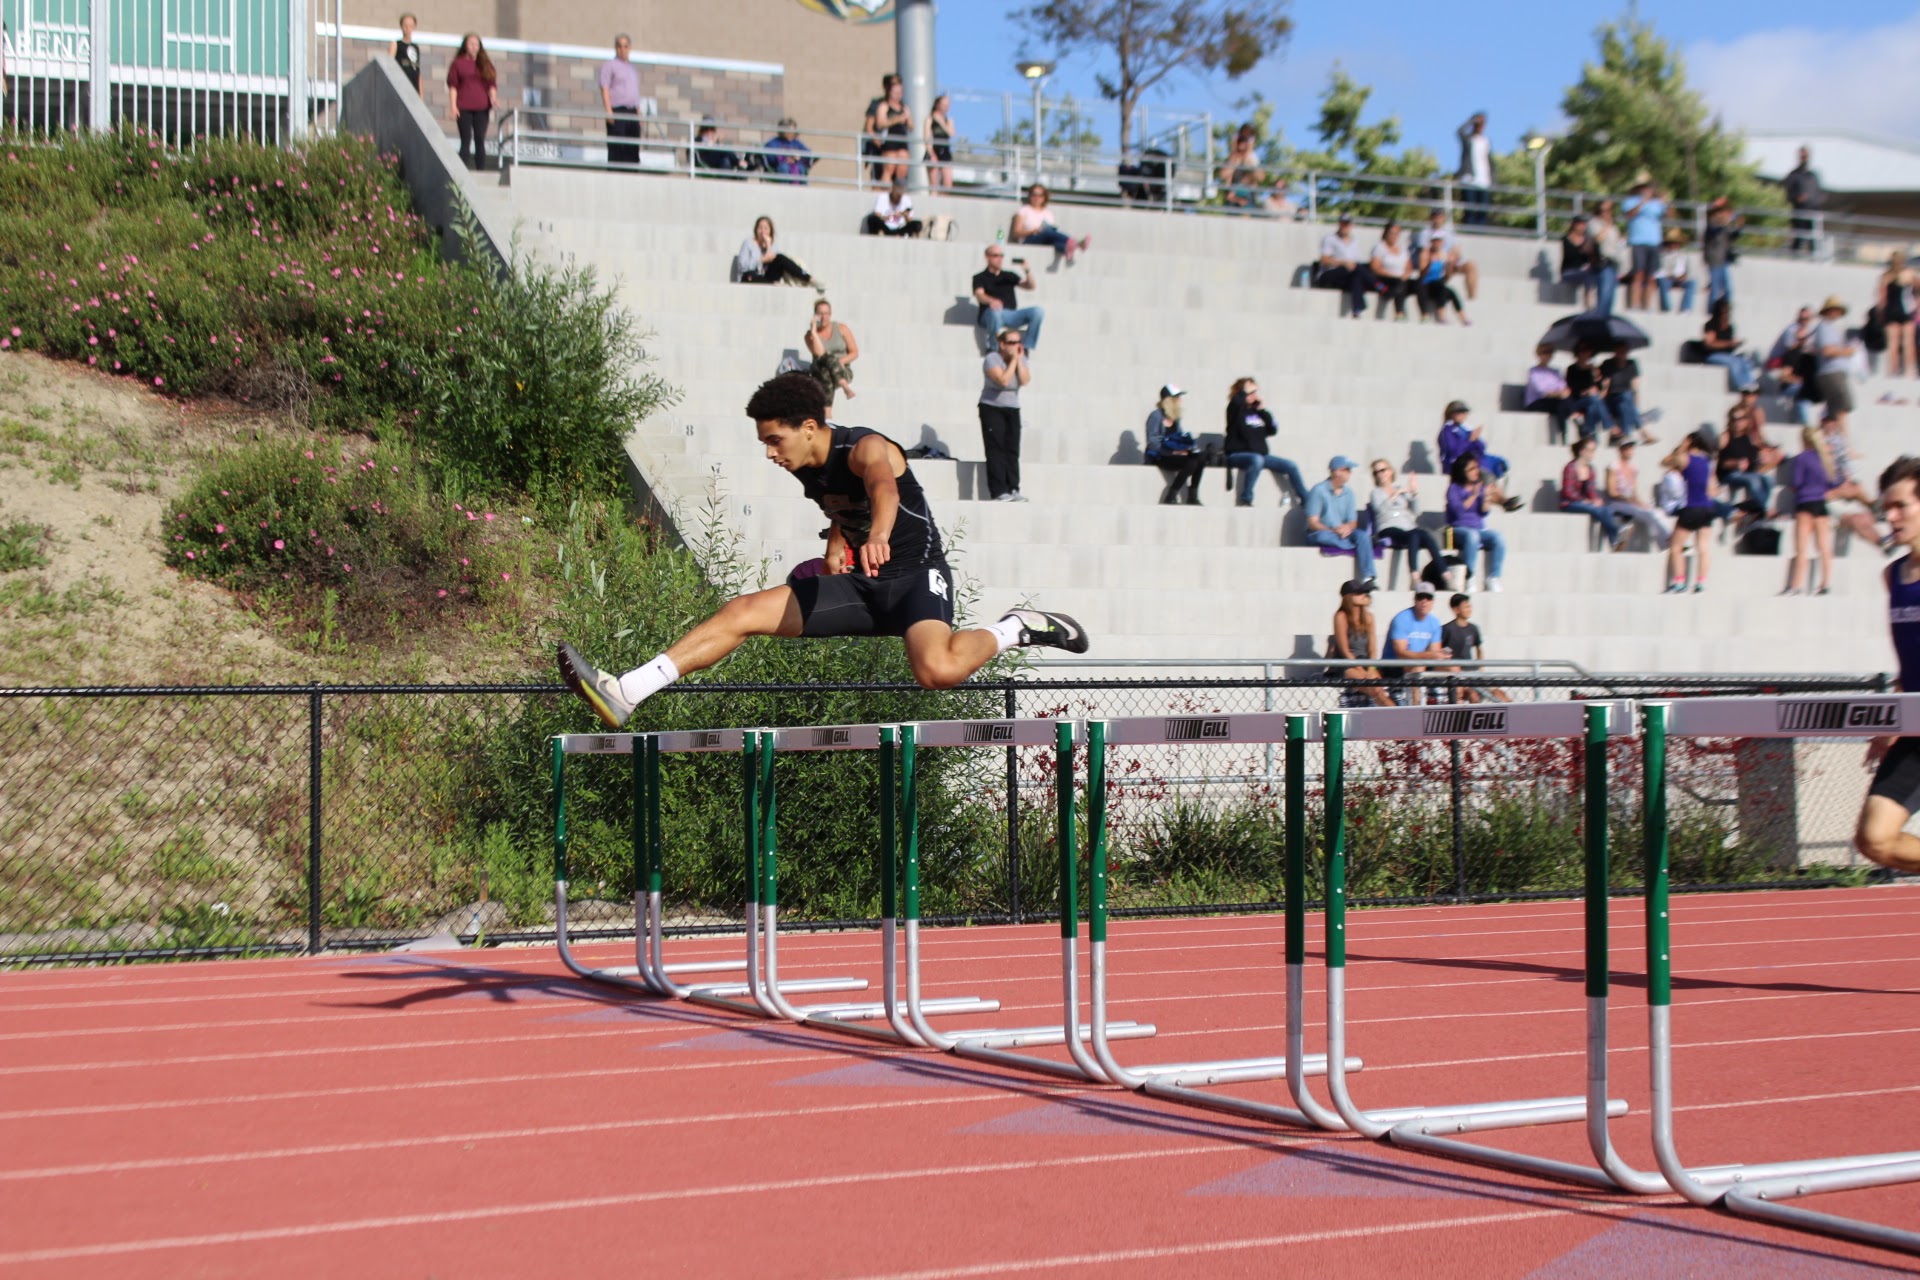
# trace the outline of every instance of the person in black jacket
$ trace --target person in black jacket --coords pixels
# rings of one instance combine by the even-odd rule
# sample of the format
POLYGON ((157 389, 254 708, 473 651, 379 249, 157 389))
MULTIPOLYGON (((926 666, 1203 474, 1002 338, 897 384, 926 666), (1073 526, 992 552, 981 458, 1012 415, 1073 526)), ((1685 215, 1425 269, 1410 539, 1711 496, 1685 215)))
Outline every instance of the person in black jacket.
POLYGON ((1292 461, 1268 454, 1268 440, 1277 430, 1271 414, 1263 407, 1256 379, 1244 377, 1235 381, 1231 389, 1226 415, 1224 448, 1228 467, 1242 470, 1237 506, 1251 507, 1257 482, 1263 470, 1277 472, 1290 487, 1296 503, 1305 503, 1306 492, 1300 471, 1292 461))

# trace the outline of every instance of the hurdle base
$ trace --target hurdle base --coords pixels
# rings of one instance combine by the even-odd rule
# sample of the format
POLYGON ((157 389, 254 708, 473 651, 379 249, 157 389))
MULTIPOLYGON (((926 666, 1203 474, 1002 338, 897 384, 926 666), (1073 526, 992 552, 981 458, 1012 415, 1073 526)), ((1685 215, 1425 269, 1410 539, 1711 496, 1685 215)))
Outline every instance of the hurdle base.
MULTIPOLYGON (((1480 1165, 1504 1169, 1612 1193, 1621 1189, 1616 1180, 1603 1169, 1485 1147, 1453 1138, 1436 1135, 1435 1128, 1464 1133, 1529 1125, 1571 1122, 1589 1118, 1585 1100, 1572 1107, 1547 1106, 1516 1110, 1470 1113, 1451 1118, 1427 1117, 1406 1121, 1393 1127, 1387 1135, 1391 1143, 1480 1165)), ((1609 1100, 1605 1114, 1614 1118, 1626 1114, 1629 1108, 1625 1100, 1609 1100)))
MULTIPOLYGON (((1288 1065, 1286 1057, 1275 1057, 1187 1063, 1148 1064, 1126 1068, 1130 1074, 1178 1086, 1197 1086, 1259 1081, 1285 1078, 1288 1065)), ((1310 1055, 1302 1061, 1302 1073, 1307 1076, 1325 1076, 1327 1069, 1326 1055, 1310 1055)), ((1363 1060, 1357 1057, 1348 1057, 1345 1064, 1345 1070, 1357 1072, 1364 1068, 1363 1060)))
MULTIPOLYGON (((822 1004, 798 1006, 800 1012, 811 1017, 824 1017, 846 1021, 873 1021, 885 1019, 890 1015, 885 1003, 864 1003, 822 1004)), ((1000 1010, 999 1000, 970 997, 951 997, 924 1001, 921 1007, 930 1014, 992 1013, 1000 1010)))
MULTIPOLYGON (((821 978, 817 979, 779 980, 776 989, 781 993, 818 993, 842 991, 866 990, 869 985, 868 980, 851 978, 821 978)), ((728 998, 750 995, 753 987, 746 983, 728 983, 724 984, 705 984, 691 988, 688 999, 697 996, 728 998)), ((758 1016, 766 1015, 756 1007, 755 1011, 758 1016)))
MULTIPOLYGON (((1776 1202, 1758 1196, 1749 1191, 1736 1190, 1728 1193, 1721 1201, 1722 1207, 1735 1215, 1911 1254, 1920 1254, 1920 1233, 1890 1227, 1776 1202)), ((1920 1174, 1911 1170, 1904 1175, 1908 1180, 1920 1174)))
MULTIPOLYGON (((1066 1030, 1057 1026, 997 1029, 956 1033, 953 1038, 957 1041, 954 1052, 958 1053, 973 1049, 1004 1049, 1066 1044, 1066 1030)), ((1110 1024, 1108 1031, 1111 1036, 1124 1039, 1149 1038, 1157 1033, 1155 1025, 1128 1021, 1110 1024)), ((1091 1028, 1079 1027, 1078 1038, 1084 1044, 1091 1040, 1091 1028)), ((920 1005, 923 1010, 930 1010, 931 1001, 920 1005)), ((1084 1078, 1083 1074, 1075 1071, 1075 1078, 1084 1078)))

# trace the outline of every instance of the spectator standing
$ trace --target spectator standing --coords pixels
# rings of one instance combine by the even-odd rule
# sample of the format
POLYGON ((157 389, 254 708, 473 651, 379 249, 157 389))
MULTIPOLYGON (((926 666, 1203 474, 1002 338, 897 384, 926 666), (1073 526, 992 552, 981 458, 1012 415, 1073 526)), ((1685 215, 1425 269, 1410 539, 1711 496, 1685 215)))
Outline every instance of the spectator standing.
POLYGON ((1371 536, 1359 520, 1357 500, 1350 483, 1354 463, 1344 455, 1336 455, 1328 462, 1328 478, 1318 483, 1307 493, 1305 504, 1308 541, 1316 545, 1354 553, 1358 578, 1368 582, 1374 580, 1374 557, 1371 536))
POLYGON ((1606 382, 1606 404, 1618 428, 1616 440, 1639 437, 1652 444, 1655 438, 1645 433, 1637 398, 1640 369, 1627 343, 1621 342, 1615 345, 1613 354, 1601 367, 1600 371, 1606 382))
POLYGON ((1415 477, 1411 473, 1402 481, 1391 464, 1382 457, 1369 464, 1373 487, 1368 498, 1373 540, 1406 551, 1409 578, 1418 581, 1420 554, 1424 551, 1430 565, 1441 560, 1441 550, 1432 533, 1418 525, 1419 502, 1415 477))
POLYGON ((1384 316, 1387 301, 1392 301, 1396 323, 1407 320, 1406 301, 1416 284, 1418 276, 1412 265, 1411 256, 1403 241, 1402 230, 1397 222, 1389 221, 1384 228, 1381 240, 1373 249, 1370 260, 1371 271, 1384 295, 1377 311, 1377 316, 1384 316))
POLYGON ((1856 356, 1855 342, 1841 321, 1848 307, 1839 296, 1831 295, 1823 302, 1812 341, 1814 351, 1817 356, 1816 385, 1819 397, 1843 438, 1849 434, 1849 418, 1853 405, 1851 373, 1856 356))
POLYGON ((479 35, 469 32, 463 38, 460 50, 449 67, 446 81, 451 90, 450 103, 459 133, 459 157, 470 170, 486 169, 485 139, 492 111, 498 108, 497 73, 479 35))
POLYGON ((1160 389, 1156 407, 1148 415, 1145 425, 1145 458, 1149 464, 1158 467, 1166 481, 1159 501, 1161 505, 1200 505, 1198 486, 1206 462, 1195 438, 1180 426, 1185 390, 1168 383, 1160 389))
POLYGON ((1696 282, 1691 274, 1685 248, 1687 236, 1680 227, 1667 228, 1654 283, 1657 291, 1660 311, 1664 313, 1672 311, 1673 292, 1680 292, 1680 312, 1690 313, 1696 296, 1696 282))
POLYGON ((1615 461, 1606 470, 1604 483, 1608 512, 1616 518, 1641 525, 1657 547, 1664 550, 1669 544, 1673 527, 1663 513, 1642 503, 1639 495, 1637 469, 1633 459, 1637 450, 1634 440, 1626 439, 1618 445, 1615 461))
POLYGON ((1583 215, 1576 215, 1571 221, 1561 243, 1560 282, 1574 286, 1579 290, 1579 301, 1591 310, 1596 310, 1596 292, 1601 280, 1601 272, 1597 246, 1592 238, 1589 220, 1583 215))
POLYGON ((1341 604, 1334 615, 1327 646, 1327 657, 1336 660, 1329 670, 1337 677, 1349 680, 1373 682, 1353 691, 1355 695, 1381 706, 1394 705, 1378 667, 1372 666, 1375 626, 1371 608, 1371 597, 1376 585, 1370 580, 1355 578, 1343 583, 1341 604))
POLYGON ((928 187, 935 192, 951 189, 953 172, 951 140, 955 132, 950 113, 950 95, 941 94, 932 102, 925 126, 925 142, 928 159, 928 187))
POLYGON ((815 301, 812 320, 802 338, 813 360, 809 372, 825 393, 827 406, 831 408, 837 391, 843 391, 849 399, 854 398, 852 365, 860 355, 857 342, 849 327, 834 320, 830 302, 823 297, 815 301))
POLYGON ((1491 187, 1493 182, 1491 144, 1486 132, 1486 114, 1477 111, 1457 132, 1460 148, 1460 160, 1455 176, 1461 187, 1461 194, 1465 209, 1461 220, 1468 225, 1485 225, 1488 221, 1488 208, 1491 202, 1491 187))
POLYGON ((1717 476, 1724 489, 1751 514, 1763 517, 1769 509, 1774 486, 1773 474, 1782 460, 1780 451, 1767 442, 1764 432, 1765 415, 1760 407, 1756 387, 1743 390, 1734 406, 1729 410, 1717 457, 1717 476))
POLYGON ((807 183, 814 158, 810 148, 798 136, 797 121, 790 117, 784 117, 778 121, 776 136, 767 140, 764 145, 763 165, 775 180, 802 185, 807 183))
POLYGON ((909 174, 911 158, 911 142, 914 132, 912 115, 904 102, 904 83, 896 75, 886 88, 884 97, 873 112, 874 131, 878 138, 878 153, 880 157, 880 179, 882 183, 904 185, 909 174))
POLYGON ((891 72, 882 76, 882 95, 870 100, 863 117, 862 126, 862 156, 874 159, 870 166, 870 177, 877 183, 882 182, 883 166, 878 160, 883 135, 876 122, 876 116, 882 105, 886 103, 895 85, 901 83, 901 77, 891 72))
POLYGON ((1630 247, 1614 216, 1614 202, 1610 199, 1602 199, 1589 225, 1589 234, 1594 245, 1593 258, 1596 275, 1596 301, 1592 311, 1601 317, 1612 314, 1618 282, 1630 261, 1630 247))
POLYGON ((1628 218, 1627 243, 1631 256, 1631 274, 1629 288, 1629 306, 1637 310, 1650 309, 1655 291, 1654 283, 1659 270, 1667 201, 1645 171, 1636 176, 1631 194, 1620 204, 1621 212, 1628 218))
POLYGON ((1019 399, 1020 389, 1029 384, 1031 375, 1018 330, 997 334, 996 349, 983 360, 984 383, 978 408, 985 453, 985 468, 990 499, 1005 502, 1023 502, 1027 500, 1020 492, 1019 455, 1022 426, 1019 399))
MULTIPOLYGON (((391 45, 390 53, 401 71, 418 94, 420 89, 421 58, 419 46, 413 39, 418 22, 413 13, 403 13, 399 19, 400 37, 391 45)), ((4 83, 4 63, 0 60, 0 83, 4 83)))
POLYGON ((903 176, 893 179, 888 189, 877 196, 873 211, 866 216, 863 225, 863 234, 891 237, 918 237, 923 227, 922 221, 912 217, 913 203, 903 176))
POLYGON ((601 64, 598 74, 598 83, 604 111, 617 118, 606 121, 605 129, 608 139, 608 164, 638 166, 639 147, 631 142, 615 143, 613 139, 635 139, 639 137, 640 80, 638 72, 630 60, 631 40, 627 34, 619 34, 614 40, 614 56, 601 64))
POLYGON ((725 145, 720 128, 715 121, 708 119, 696 129, 693 157, 694 169, 705 176, 744 181, 742 158, 738 153, 725 145))
POLYGON ((1414 236, 1412 243, 1416 250, 1425 251, 1437 245, 1448 265, 1449 275, 1458 274, 1465 282, 1467 300, 1477 299, 1478 275, 1477 263, 1464 256, 1459 239, 1445 209, 1440 206, 1429 211, 1428 225, 1414 236))
POLYGON ((1605 401, 1608 385, 1604 375, 1593 363, 1594 349, 1592 343, 1582 342, 1575 347, 1575 358, 1564 375, 1568 393, 1554 413, 1558 437, 1564 440, 1567 423, 1577 413, 1582 419, 1580 433, 1583 438, 1591 437, 1604 428, 1611 439, 1618 434, 1618 427, 1605 401))
POLYGON ((1269 440, 1277 431, 1272 415, 1264 406, 1256 379, 1244 376, 1232 385, 1226 412, 1224 447, 1226 466, 1242 471, 1236 506, 1252 507, 1258 480, 1264 471, 1275 472, 1290 489, 1296 502, 1305 502, 1307 494, 1300 471, 1291 460, 1269 454, 1269 440))
POLYGON ((1020 275, 1003 269, 1004 251, 999 244, 988 245, 985 253, 986 267, 971 279, 973 298, 979 306, 976 322, 984 344, 990 347, 999 334, 1009 329, 1025 330, 1025 348, 1030 353, 1035 353, 1045 314, 1043 306, 1018 307, 1017 289, 1032 291, 1036 285, 1031 269, 1024 258, 1014 258, 1011 263, 1020 268, 1020 275))
POLYGON ((1050 205, 1050 196, 1044 184, 1035 183, 1028 189, 1024 203, 1015 210, 1009 226, 1008 241, 1017 244, 1049 245, 1071 265, 1077 252, 1085 252, 1090 241, 1086 236, 1076 240, 1056 227, 1050 205))
POLYGON ((1675 530, 1669 544, 1667 594, 1680 594, 1687 590, 1685 550, 1690 543, 1694 545, 1696 560, 1692 589, 1696 594, 1705 590, 1710 564, 1711 524, 1720 514, 1712 495, 1713 462, 1712 435, 1708 427, 1685 437, 1668 456, 1665 464, 1679 474, 1684 488, 1684 503, 1675 514, 1675 530))
POLYGON ((1888 267, 1878 281, 1877 298, 1878 315, 1887 337, 1888 373, 1895 377, 1920 373, 1915 361, 1916 284, 1920 282, 1902 250, 1895 248, 1890 255, 1888 267))
MULTIPOLYGON (((1464 593, 1454 593, 1448 602, 1454 618, 1441 628, 1440 644, 1455 662, 1484 661, 1484 640, 1479 627, 1472 621, 1473 603, 1470 596, 1464 593)), ((1457 685, 1451 690, 1455 702, 1481 702, 1489 698, 1501 702, 1511 702, 1511 697, 1505 691, 1495 688, 1484 689, 1470 685, 1457 685)))
POLYGON ((735 283, 778 284, 788 282, 812 286, 818 291, 824 291, 824 285, 812 277, 796 262, 779 252, 775 243, 775 225, 771 218, 763 215, 755 220, 751 236, 742 244, 733 265, 732 276, 735 283))
POLYGON ((1722 367, 1727 371, 1729 390, 1738 391, 1750 385, 1757 386, 1758 371, 1752 358, 1744 352, 1731 319, 1730 302, 1723 299, 1710 306, 1701 341, 1705 351, 1704 362, 1722 367))
POLYGON ((1820 587, 1812 594, 1827 595, 1832 579, 1834 536, 1827 498, 1838 483, 1826 442, 1817 428, 1802 428, 1802 450, 1794 460, 1791 474, 1795 500, 1794 517, 1794 541, 1788 584, 1782 595, 1800 595, 1808 587, 1809 547, 1813 548, 1819 559, 1820 587))
POLYGON ((1350 313, 1355 319, 1365 316, 1367 296, 1379 286, 1371 268, 1363 259, 1362 251, 1353 233, 1353 222, 1350 215, 1341 215, 1336 230, 1323 237, 1313 287, 1344 290, 1347 294, 1350 313))
POLYGON ((1791 252, 1812 254, 1816 251, 1815 214, 1825 203, 1825 195, 1817 174, 1811 167, 1809 149, 1803 146, 1798 149, 1796 166, 1783 178, 1783 191, 1795 213, 1791 223, 1795 234, 1791 247, 1791 252))
POLYGON ((1485 578, 1486 590, 1496 593, 1503 591, 1501 578, 1507 549, 1503 535, 1485 522, 1489 504, 1500 506, 1510 502, 1498 483, 1484 479, 1478 458, 1464 455, 1452 465, 1447 500, 1447 519, 1459 554, 1469 574, 1474 572, 1480 549, 1484 545, 1487 553, 1485 578))
POLYGON ((1737 258, 1736 240, 1744 225, 1744 219, 1734 214, 1726 197, 1722 195, 1710 203, 1702 245, 1702 257, 1708 273, 1707 306, 1722 299, 1731 300, 1730 267, 1737 258))
POLYGON ((1473 457, 1487 474, 1496 478, 1504 477, 1508 470, 1507 460, 1488 453, 1483 437, 1484 428, 1480 426, 1467 427, 1466 420, 1471 410, 1464 401, 1454 400, 1447 405, 1437 439, 1442 471, 1449 472, 1461 457, 1473 457))
POLYGON ((1564 512, 1587 515, 1601 530, 1610 551, 1620 551, 1624 546, 1621 528, 1601 495, 1598 476, 1593 465, 1598 446, 1594 436, 1586 435, 1571 446, 1572 458, 1563 470, 1558 496, 1560 509, 1564 512))
MULTIPOLYGON (((1386 657, 1400 660, 1445 659, 1450 655, 1441 642, 1442 622, 1433 615, 1434 592, 1421 587, 1414 592, 1412 606, 1397 613, 1388 626, 1386 657)), ((1425 672, 1426 667, 1399 667, 1388 670, 1389 683, 1400 685, 1401 700, 1409 700, 1416 705, 1419 701, 1418 692, 1407 687, 1412 678, 1425 672)))

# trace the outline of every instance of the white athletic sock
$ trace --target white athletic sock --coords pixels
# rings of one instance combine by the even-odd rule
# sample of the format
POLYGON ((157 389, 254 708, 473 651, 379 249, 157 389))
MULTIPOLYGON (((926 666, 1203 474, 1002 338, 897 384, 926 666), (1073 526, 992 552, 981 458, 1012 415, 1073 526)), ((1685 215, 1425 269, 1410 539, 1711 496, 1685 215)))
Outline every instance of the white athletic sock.
POLYGON ((1020 620, 1014 617, 1005 617, 998 621, 980 628, 995 637, 997 655, 1020 644, 1023 626, 1020 620))
POLYGON ((622 694, 636 705, 678 679, 680 674, 676 665, 667 654, 663 653, 646 664, 622 675, 618 681, 622 694))

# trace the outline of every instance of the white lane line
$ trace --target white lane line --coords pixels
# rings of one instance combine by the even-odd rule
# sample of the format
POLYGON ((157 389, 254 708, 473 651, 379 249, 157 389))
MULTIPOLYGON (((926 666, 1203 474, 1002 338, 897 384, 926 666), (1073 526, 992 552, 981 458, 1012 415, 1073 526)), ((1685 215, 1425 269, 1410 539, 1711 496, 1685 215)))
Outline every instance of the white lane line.
POLYGON ((0 1265, 128 1255, 180 1249, 196 1249, 399 1228, 442 1225, 654 1203, 762 1195, 848 1186, 876 1186, 916 1180, 994 1175, 1194 1157, 1249 1154, 1247 1145, 1217 1143, 1155 1150, 961 1165, 939 1164, 913 1168, 626 1193, 288 1225, 223 1232, 16 1251, 0 1254, 0 1265))

